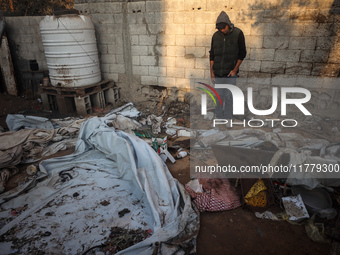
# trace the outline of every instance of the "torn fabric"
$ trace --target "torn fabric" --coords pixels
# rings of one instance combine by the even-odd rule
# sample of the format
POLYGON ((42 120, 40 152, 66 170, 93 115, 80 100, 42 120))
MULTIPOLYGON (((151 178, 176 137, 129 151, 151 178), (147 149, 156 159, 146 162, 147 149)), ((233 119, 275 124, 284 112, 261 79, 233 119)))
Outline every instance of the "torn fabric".
POLYGON ((48 177, 29 192, 2 204, 2 208, 8 210, 27 204, 27 209, 3 227, 0 231, 1 235, 7 234, 6 242, 31 241, 15 248, 21 254, 43 249, 46 253, 80 254, 92 247, 101 244, 109 235, 111 227, 115 226, 132 229, 152 229, 152 236, 137 244, 116 254, 152 254, 155 248, 155 243, 159 242, 158 254, 174 254, 188 249, 189 252, 195 252, 195 242, 199 227, 199 215, 192 206, 190 197, 179 182, 171 176, 170 172, 153 149, 146 143, 140 139, 109 127, 105 123, 108 119, 95 117, 87 121, 82 125, 74 154, 52 159, 45 160, 40 163, 40 168, 48 177), (119 212, 125 208, 129 213, 120 218, 119 212), (106 207, 100 204, 105 200, 106 207), (33 236, 41 236, 33 240, 33 236))

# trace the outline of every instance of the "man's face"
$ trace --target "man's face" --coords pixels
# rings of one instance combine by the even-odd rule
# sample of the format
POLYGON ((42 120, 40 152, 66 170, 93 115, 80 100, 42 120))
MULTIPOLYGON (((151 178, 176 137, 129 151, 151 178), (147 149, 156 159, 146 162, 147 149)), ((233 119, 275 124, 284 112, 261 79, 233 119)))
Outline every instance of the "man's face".
POLYGON ((224 34, 228 33, 229 31, 229 27, 227 24, 226 27, 222 29, 219 30, 224 34))

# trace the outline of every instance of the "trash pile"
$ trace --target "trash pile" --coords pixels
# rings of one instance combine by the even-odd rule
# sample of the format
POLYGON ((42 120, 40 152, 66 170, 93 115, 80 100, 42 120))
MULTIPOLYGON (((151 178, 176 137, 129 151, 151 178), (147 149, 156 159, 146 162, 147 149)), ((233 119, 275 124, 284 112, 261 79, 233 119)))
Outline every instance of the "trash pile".
MULTIPOLYGON (((160 155, 168 153, 167 140, 161 137, 156 137, 155 133, 159 132, 157 117, 150 117, 153 129, 153 136, 148 144, 135 135, 143 125, 133 118, 138 114, 132 105, 126 105, 102 118, 94 117, 82 121, 80 129, 72 133, 77 135, 74 153, 63 157, 46 159, 30 169, 33 174, 30 182, 20 185, 16 188, 0 195, 1 210, 0 215, 0 229, 2 253, 32 254, 41 251, 48 253, 78 254, 83 253, 91 254, 95 247, 116 254, 151 254, 156 250, 167 255, 171 250, 195 252, 196 247, 195 243, 199 228, 199 216, 183 186, 172 177, 160 155)), ((63 130, 69 130, 75 127, 69 124, 66 129, 62 127, 51 129, 40 128, 39 132, 51 134, 43 145, 44 149, 57 135, 64 136, 63 130)), ((15 137, 15 133, 27 132, 31 135, 37 133, 38 127, 1 133, 1 137, 11 136, 15 137)), ((17 145, 24 146, 31 136, 24 136, 17 145)), ((33 158, 32 163, 41 158, 41 154, 33 158)))
MULTIPOLYGON (((312 240, 324 243, 330 240, 324 237, 323 220, 336 220, 340 206, 340 195, 339 191, 340 183, 339 173, 340 157, 340 144, 321 138, 307 138, 298 133, 286 133, 277 128, 271 132, 258 129, 231 129, 224 131, 216 129, 209 130, 197 130, 191 144, 191 163, 204 171, 197 174, 194 168, 190 170, 195 179, 190 182, 196 181, 195 185, 188 189, 194 202, 198 196, 213 196, 213 192, 206 188, 201 189, 197 183, 201 184, 208 179, 212 183, 216 182, 217 178, 227 178, 235 183, 235 189, 240 185, 240 199, 242 204, 256 213, 256 217, 274 220, 285 220, 293 224, 305 224, 308 235, 312 240), (274 203, 282 209, 281 213, 275 214, 268 210, 274 203), (216 158, 215 164, 204 168, 205 162, 209 162, 209 158, 216 158), (222 166, 232 166, 235 172, 222 171, 222 166), (316 233, 320 234, 319 238, 315 238, 316 233), (268 171, 276 168, 277 171, 268 171), (313 236, 309 231, 314 231, 313 236), (239 171, 243 169, 249 171, 239 171)), ((228 198, 234 197, 234 193, 229 193, 228 198)), ((199 205, 200 212, 205 210, 199 205)), ((218 207, 213 208, 218 212, 218 207)), ((330 234, 329 238, 335 237, 330 234)))
POLYGON ((304 224, 309 237, 316 242, 329 242, 320 219, 335 220, 338 213, 334 198, 340 195, 335 188, 340 186, 340 178, 334 178, 335 171, 318 175, 304 168, 284 174, 275 172, 251 176, 238 174, 228 175, 221 173, 200 173, 183 187, 170 173, 165 162, 173 164, 182 159, 205 165, 215 162, 221 165, 234 165, 237 169, 245 165, 257 167, 269 164, 273 166, 290 165, 300 166, 316 164, 340 164, 340 145, 322 138, 311 139, 297 133, 286 133, 277 128, 270 132, 257 129, 222 130, 214 129, 194 129, 182 114, 176 115, 175 109, 165 111, 160 115, 139 111, 131 102, 111 111, 101 118, 50 120, 38 117, 15 115, 8 116, 8 125, 13 131, 0 133, 1 190, 5 190, 6 181, 18 172, 17 164, 22 163, 30 164, 26 170, 30 177, 28 181, 0 195, 0 225, 1 245, 6 253, 16 252, 20 254, 36 253, 42 250, 49 253, 118 254, 148 254, 167 253, 173 250, 195 252, 195 243, 199 228, 199 212, 231 210, 244 206, 255 212, 257 218, 279 221, 284 220, 293 224, 304 224), (74 154, 56 158, 44 159, 69 146, 74 146, 74 154), (275 203, 281 210, 279 214, 270 210, 275 203))
MULTIPOLYGON (((103 244, 91 248, 82 254, 98 254, 98 252, 102 251, 108 254, 115 254, 146 239, 146 238, 150 237, 152 232, 151 229, 147 230, 138 229, 134 230, 125 229, 117 227, 112 227, 111 232, 109 236, 107 241, 103 244)), ((158 250, 159 244, 155 246, 155 250, 158 250)))

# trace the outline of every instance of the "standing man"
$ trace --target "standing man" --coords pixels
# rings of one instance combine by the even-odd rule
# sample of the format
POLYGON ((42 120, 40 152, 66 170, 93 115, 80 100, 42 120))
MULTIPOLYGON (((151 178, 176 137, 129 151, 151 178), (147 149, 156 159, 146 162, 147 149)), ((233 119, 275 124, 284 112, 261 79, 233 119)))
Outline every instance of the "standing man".
MULTIPOLYGON (((219 15, 216 22, 216 28, 217 30, 212 37, 210 56, 210 70, 212 82, 222 84, 231 84, 236 85, 236 79, 239 68, 243 60, 246 56, 246 51, 245 40, 243 32, 232 24, 226 12, 222 11, 219 15)), ((227 89, 216 89, 222 100, 223 106, 218 104, 215 110, 215 118, 232 120, 233 104, 231 92, 227 89)))

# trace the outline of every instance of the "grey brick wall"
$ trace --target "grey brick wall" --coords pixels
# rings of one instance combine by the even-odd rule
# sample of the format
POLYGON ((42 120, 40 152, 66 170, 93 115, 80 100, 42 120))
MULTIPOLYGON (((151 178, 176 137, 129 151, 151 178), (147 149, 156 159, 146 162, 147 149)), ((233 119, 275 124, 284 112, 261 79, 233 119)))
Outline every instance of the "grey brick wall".
POLYGON ((277 75, 322 76, 335 77, 339 75, 340 58, 339 49, 339 17, 331 13, 337 10, 333 0, 307 0, 302 6, 300 1, 291 1, 275 0, 270 2, 229 0, 225 1, 212 0, 200 1, 167 0, 157 1, 107 1, 75 0, 75 6, 81 13, 88 14, 92 17, 99 35, 99 47, 102 56, 107 55, 120 55, 121 64, 113 63, 118 60, 112 57, 102 59, 102 63, 110 64, 106 62, 112 60, 110 67, 102 70, 104 77, 117 79, 118 83, 126 81, 126 77, 120 74, 130 68, 133 81, 137 88, 126 84, 122 85, 137 91, 139 87, 154 85, 164 86, 168 88, 175 86, 179 88, 190 88, 190 78, 209 78, 209 53, 211 37, 215 31, 215 23, 217 16, 221 10, 226 11, 235 25, 243 30, 246 40, 248 54, 240 69, 240 77, 252 77, 262 73, 273 77, 277 75), (128 40, 117 40, 122 37, 128 40), (127 57, 127 52, 133 56, 127 57), (107 54, 104 49, 109 49, 107 54))
MULTIPOLYGON (((209 79, 209 52, 212 34, 216 31, 215 20, 222 9, 227 12, 232 22, 244 32, 246 38, 247 56, 240 68, 240 77, 256 77, 263 75, 270 78, 279 76, 338 77, 340 65, 340 8, 334 0, 307 0, 302 3, 298 0, 287 1, 283 0, 262 1, 248 0, 203 0, 149 0, 145 1, 93 0, 75 0, 75 7, 80 13, 90 15, 95 25, 103 78, 114 79, 122 89, 122 95, 131 100, 140 100, 149 89, 142 89, 148 86, 164 86, 171 95, 172 86, 184 91, 189 90, 191 77, 209 79)), ((14 43, 17 56, 25 60, 36 59, 41 67, 46 68, 38 25, 41 17, 7 17, 6 21, 10 31, 10 40, 14 43)), ((176 95, 182 96, 182 92, 176 95)))
POLYGON ((47 69, 47 67, 39 28, 39 23, 43 17, 33 17, 27 16, 25 17, 5 17, 7 35, 10 43, 12 53, 14 60, 20 71, 25 71, 30 70, 29 65, 29 60, 37 60, 40 70, 47 69))

